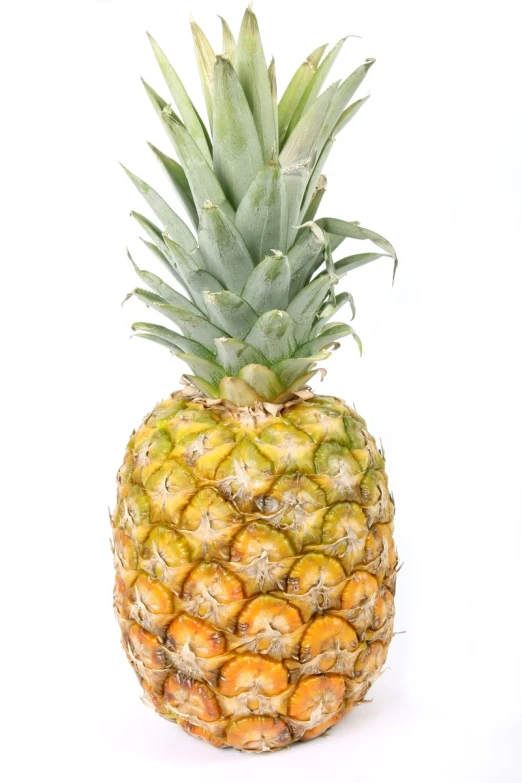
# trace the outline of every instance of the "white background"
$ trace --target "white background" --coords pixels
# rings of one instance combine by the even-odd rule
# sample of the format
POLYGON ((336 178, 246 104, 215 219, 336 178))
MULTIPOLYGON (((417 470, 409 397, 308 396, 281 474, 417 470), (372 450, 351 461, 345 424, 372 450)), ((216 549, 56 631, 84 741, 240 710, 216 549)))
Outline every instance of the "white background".
POLYGON ((128 339, 131 320, 145 316, 140 304, 118 305, 135 282, 124 252, 127 243, 141 262, 149 261, 127 212, 145 207, 115 162, 121 160, 167 195, 169 188, 144 141, 169 148, 137 77, 141 74, 164 93, 144 32, 153 32, 202 106, 188 23, 191 10, 219 48, 217 12, 224 14, 237 32, 243 6, 241 0, 41 2, 3 4, 0 48, 2 88, 2 314, 3 318, 2 515, 2 707, 9 781, 235 781, 300 780, 512 782, 522 780, 521 739, 522 662, 520 297, 522 288, 521 201, 520 21, 516 2, 376 0, 354 3, 259 0, 256 6, 268 54, 275 53, 282 87, 298 64, 318 44, 352 33, 334 75, 346 75, 368 55, 378 59, 367 80, 373 97, 339 140, 326 169, 331 181, 322 213, 359 221, 393 240, 402 260, 394 288, 385 262, 354 272, 348 283, 358 306, 356 326, 365 346, 362 360, 349 340, 331 362, 321 391, 353 400, 385 447, 397 506, 397 538, 403 566, 398 584, 396 629, 387 670, 372 692, 374 702, 359 708, 326 738, 276 754, 259 756, 216 750, 190 738, 140 705, 138 685, 122 653, 111 605, 112 574, 107 507, 114 501, 114 479, 129 433, 156 401, 176 389, 183 366, 156 345, 128 339))

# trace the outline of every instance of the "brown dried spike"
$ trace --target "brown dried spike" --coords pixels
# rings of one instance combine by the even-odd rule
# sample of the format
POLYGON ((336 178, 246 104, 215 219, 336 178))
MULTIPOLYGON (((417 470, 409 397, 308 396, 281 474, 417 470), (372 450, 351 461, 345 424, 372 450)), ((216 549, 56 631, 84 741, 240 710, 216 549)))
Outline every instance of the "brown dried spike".
POLYGON ((359 607, 368 600, 376 596, 378 591, 378 583, 374 576, 365 571, 356 571, 348 580, 341 596, 341 609, 346 610, 352 610, 359 607))
POLYGON ((142 628, 139 624, 135 623, 130 627, 128 637, 129 645, 132 652, 133 656, 150 669, 161 670, 166 667, 165 654, 163 649, 157 638, 153 634, 142 628))
POLYGON ((209 623, 203 620, 195 618, 184 613, 176 617, 170 625, 167 632, 167 644, 176 651, 181 651, 186 644, 196 657, 207 658, 223 654, 226 650, 226 641, 223 634, 209 623))
POLYGON ((164 698, 165 702, 184 715, 197 717, 198 719, 210 722, 217 720, 221 717, 220 707, 214 694, 206 684, 197 681, 181 679, 178 674, 171 674, 165 683, 164 692, 164 698))
POLYGON ((320 654, 330 652, 336 653, 342 650, 354 651, 358 644, 358 638, 356 633, 349 623, 339 617, 330 615, 323 615, 314 619, 307 629, 302 639, 300 655, 300 660, 305 663, 320 654))
POLYGON ((172 594, 166 587, 156 580, 142 573, 138 577, 134 585, 135 591, 136 603, 140 603, 144 605, 148 612, 152 614, 165 615, 174 613, 174 598, 172 594))
POLYGON ((226 740, 229 745, 237 749, 257 751, 270 750, 287 746, 292 740, 291 732, 288 726, 282 719, 263 715, 258 715, 240 718, 231 722, 226 732, 226 740))
POLYGON ((245 527, 235 536, 231 546, 231 561, 247 564, 260 557, 266 556, 270 562, 277 562, 295 555, 295 549, 284 534, 264 523, 254 522, 245 527))
POLYGON ((302 620, 299 610, 286 600, 267 595, 261 595, 247 603, 239 615, 237 623, 237 632, 239 636, 249 636, 265 632, 268 628, 281 634, 290 634, 297 630, 302 624, 302 620))
POLYGON ((288 715, 296 720, 306 721, 311 719, 311 715, 328 715, 339 709, 345 693, 345 685, 343 676, 335 674, 328 675, 312 675, 301 680, 289 700, 288 715))
POLYGON ((328 588, 339 584, 346 576, 344 570, 337 559, 318 553, 309 553, 298 560, 290 571, 287 582, 287 592, 302 595, 306 593, 312 588, 318 585, 328 588))
POLYGON ((245 692, 250 692, 254 695, 261 694, 267 696, 273 696, 282 692, 288 686, 288 671, 285 665, 264 655, 247 653, 237 656, 226 663, 222 668, 219 679, 219 690, 225 696, 233 697, 245 692))

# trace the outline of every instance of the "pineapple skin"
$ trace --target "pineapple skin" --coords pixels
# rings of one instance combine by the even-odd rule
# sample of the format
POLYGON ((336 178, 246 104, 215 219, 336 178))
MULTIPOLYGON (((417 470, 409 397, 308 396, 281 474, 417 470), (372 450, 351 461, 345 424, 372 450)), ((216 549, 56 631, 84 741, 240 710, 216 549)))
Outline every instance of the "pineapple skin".
POLYGON ((213 745, 251 751, 273 750, 320 736, 360 703, 382 669, 392 636, 397 558, 392 535, 394 508, 382 455, 361 416, 336 397, 316 397, 279 406, 260 403, 256 408, 239 408, 229 403, 176 393, 156 407, 132 436, 118 478, 118 500, 112 519, 116 581, 114 602, 125 652, 142 685, 146 702, 165 718, 213 745))

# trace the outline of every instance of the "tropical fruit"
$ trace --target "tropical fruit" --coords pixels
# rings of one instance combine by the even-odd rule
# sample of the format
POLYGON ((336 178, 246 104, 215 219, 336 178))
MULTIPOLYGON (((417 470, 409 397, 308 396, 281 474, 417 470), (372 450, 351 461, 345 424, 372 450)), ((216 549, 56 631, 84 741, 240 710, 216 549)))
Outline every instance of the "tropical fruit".
POLYGON ((169 348, 191 368, 183 388, 156 406, 131 437, 118 478, 118 500, 112 519, 116 573, 115 604, 125 651, 143 687, 145 700, 162 716, 215 746, 257 751, 272 750, 322 735, 360 702, 382 669, 392 635, 397 561, 392 535, 394 507, 381 453, 362 418, 338 398, 314 395, 307 386, 342 335, 356 336, 349 325, 330 320, 351 297, 334 289, 351 269, 388 255, 396 265, 395 250, 385 238, 352 222, 315 217, 326 186, 322 169, 335 137, 366 99, 350 101, 374 60, 369 60, 345 80, 321 90, 343 42, 326 55, 324 46, 314 51, 298 70, 278 104, 273 63, 267 68, 254 13, 246 10, 237 44, 224 24, 224 55, 217 56, 196 23, 192 25, 209 121, 208 130, 174 70, 154 40, 151 44, 179 114, 148 85, 144 85, 172 143, 180 162, 153 148, 181 200, 192 229, 142 180, 127 172, 160 222, 132 213, 148 237, 145 243, 174 279, 173 287, 151 272, 134 267, 148 289, 137 288, 132 294, 175 324, 179 331, 143 321, 132 326, 137 334, 169 348), (381 252, 364 252, 333 261, 333 253, 346 238, 372 241, 381 252))

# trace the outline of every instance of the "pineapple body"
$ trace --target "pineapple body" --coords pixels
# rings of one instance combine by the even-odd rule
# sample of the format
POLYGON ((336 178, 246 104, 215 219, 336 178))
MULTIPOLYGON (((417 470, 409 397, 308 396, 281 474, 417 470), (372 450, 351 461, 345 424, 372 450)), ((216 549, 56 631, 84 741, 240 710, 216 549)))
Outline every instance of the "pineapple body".
POLYGON ((250 408, 178 393, 157 405, 131 438, 118 479, 118 501, 112 520, 116 571, 115 605, 125 651, 142 685, 145 698, 160 715, 214 745, 254 751, 272 750, 319 736, 360 703, 383 666, 392 634, 397 560, 392 535, 394 510, 382 456, 359 414, 334 397, 316 397, 276 406, 262 403, 250 408))

